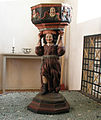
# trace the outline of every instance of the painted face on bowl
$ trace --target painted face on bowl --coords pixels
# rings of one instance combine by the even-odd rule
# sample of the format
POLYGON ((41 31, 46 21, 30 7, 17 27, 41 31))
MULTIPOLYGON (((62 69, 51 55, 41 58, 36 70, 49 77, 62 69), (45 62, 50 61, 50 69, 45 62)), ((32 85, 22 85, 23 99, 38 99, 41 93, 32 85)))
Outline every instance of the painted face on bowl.
POLYGON ((56 8, 52 7, 50 9, 50 16, 53 17, 55 16, 56 12, 55 13, 55 9, 56 8))
POLYGON ((47 43, 52 43, 53 39, 53 38, 52 34, 51 35, 50 33, 46 34, 46 38, 45 36, 47 43))

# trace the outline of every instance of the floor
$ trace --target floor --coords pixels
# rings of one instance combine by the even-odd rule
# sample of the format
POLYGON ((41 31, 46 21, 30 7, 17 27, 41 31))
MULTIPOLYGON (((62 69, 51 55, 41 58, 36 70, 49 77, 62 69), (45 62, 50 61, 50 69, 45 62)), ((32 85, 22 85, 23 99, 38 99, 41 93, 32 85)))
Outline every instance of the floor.
POLYGON ((16 92, 8 93, 1 95, 0 96, 0 120, 101 120, 101 104, 96 102, 81 94, 80 92, 72 91, 71 92, 65 91, 66 92, 61 92, 70 104, 71 108, 69 113, 60 114, 56 115, 46 115, 38 114, 31 112, 27 110, 27 107, 31 102, 33 98, 38 92, 16 92))

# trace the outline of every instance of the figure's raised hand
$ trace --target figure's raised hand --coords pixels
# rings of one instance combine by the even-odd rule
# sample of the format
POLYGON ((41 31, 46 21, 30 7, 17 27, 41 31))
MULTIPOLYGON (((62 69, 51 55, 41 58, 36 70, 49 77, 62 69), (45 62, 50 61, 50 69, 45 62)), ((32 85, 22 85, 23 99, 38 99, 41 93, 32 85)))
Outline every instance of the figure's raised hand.
POLYGON ((38 37, 39 40, 37 44, 37 46, 41 46, 42 45, 41 40, 43 36, 43 32, 41 31, 38 35, 39 39, 38 37))
POLYGON ((63 46, 62 39, 62 37, 64 33, 63 31, 59 31, 58 34, 59 32, 58 41, 57 45, 61 47, 63 46))
POLYGON ((43 32, 42 31, 38 34, 39 40, 42 39, 43 35, 43 32))
POLYGON ((41 41, 39 40, 37 44, 37 46, 41 46, 41 41))
POLYGON ((64 32, 62 31, 60 31, 58 32, 61 37, 63 36, 64 32))

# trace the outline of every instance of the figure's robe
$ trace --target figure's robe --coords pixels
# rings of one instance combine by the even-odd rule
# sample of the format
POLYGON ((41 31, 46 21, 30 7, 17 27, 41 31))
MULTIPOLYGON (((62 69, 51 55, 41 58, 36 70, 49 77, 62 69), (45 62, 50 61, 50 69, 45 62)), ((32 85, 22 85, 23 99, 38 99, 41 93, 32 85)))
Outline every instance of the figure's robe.
MULTIPOLYGON (((42 46, 37 46, 35 51, 38 56, 43 56, 43 62, 41 68, 41 79, 42 77, 43 76, 45 76, 48 82, 48 90, 49 92, 56 91, 54 92, 59 92, 60 88, 60 83, 61 71, 61 67, 59 61, 59 56, 62 56, 65 52, 65 51, 64 47, 59 47, 55 45, 50 46, 46 45, 42 46)), ((42 85, 43 83, 43 81, 41 80, 42 85)))

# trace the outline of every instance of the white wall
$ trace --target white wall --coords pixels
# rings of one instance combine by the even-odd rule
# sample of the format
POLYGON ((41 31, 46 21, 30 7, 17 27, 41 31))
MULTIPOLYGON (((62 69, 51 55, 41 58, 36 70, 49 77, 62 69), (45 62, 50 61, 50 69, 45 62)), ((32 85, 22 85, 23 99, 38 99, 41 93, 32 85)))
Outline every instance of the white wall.
MULTIPOLYGON (((79 90, 81 87, 81 81, 82 67, 82 63, 83 47, 83 37, 86 35, 98 34, 100 33, 101 35, 101 17, 97 17, 97 18, 90 19, 87 21, 83 21, 82 23, 78 23, 77 20, 78 4, 78 0, 70 0, 70 4, 71 4, 73 8, 72 15, 72 22, 70 26, 70 44, 69 44, 70 46, 68 58, 68 73, 67 80, 68 88, 72 90, 79 90)), ((93 4, 93 7, 92 6, 92 4, 87 4, 87 2, 86 2, 86 6, 82 8, 85 8, 83 9, 89 8, 88 11, 89 13, 89 9, 91 12, 91 8, 93 8, 96 9, 97 5, 97 3, 93 4), (87 7, 88 5, 89 7, 87 7)), ((100 15, 100 11, 96 11, 99 12, 100 15)), ((86 1, 84 0, 83 1, 83 2, 86 1)), ((90 0, 86 0, 87 1, 88 1, 90 0)), ((82 16, 83 18, 83 15, 82 16)))
POLYGON ((34 47, 36 43, 37 39, 38 30, 37 29, 31 22, 31 9, 30 11, 31 4, 29 4, 28 0, 27 1, 21 0, 15 0, 9 1, 5 0, 3 3, 3 1, 1 2, 0 0, 0 43, 1 47, 0 52, 7 52, 5 53, 11 52, 11 50, 13 42, 13 37, 15 37, 15 46, 16 52, 21 52, 21 49, 24 47, 31 47, 33 50, 34 53, 34 47))

